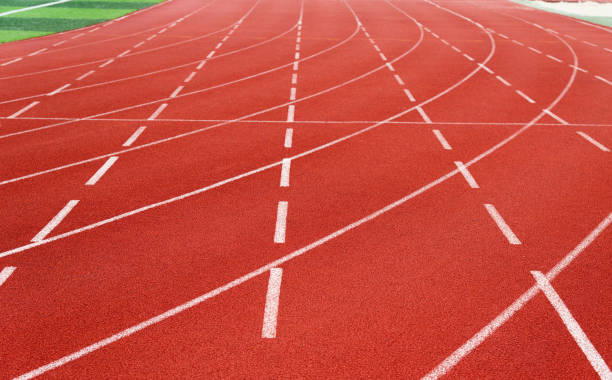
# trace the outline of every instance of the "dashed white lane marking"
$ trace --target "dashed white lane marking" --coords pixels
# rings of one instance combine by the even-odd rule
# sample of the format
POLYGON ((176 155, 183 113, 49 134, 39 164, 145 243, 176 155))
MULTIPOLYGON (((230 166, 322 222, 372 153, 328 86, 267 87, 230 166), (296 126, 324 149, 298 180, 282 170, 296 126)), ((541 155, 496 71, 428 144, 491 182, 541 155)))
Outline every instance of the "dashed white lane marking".
POLYGON ((143 133, 146 128, 145 126, 141 126, 130 136, 122 146, 127 147, 131 146, 139 136, 143 133))
POLYGON ((601 379, 612 379, 612 373, 607 365, 601 356, 582 329, 565 304, 559 295, 552 286, 544 274, 538 271, 530 271, 535 279, 538 287, 545 295, 560 317, 568 330, 597 373, 598 373, 601 379))
POLYGON ((149 41, 155 38, 156 38, 157 35, 155 34, 150 36, 147 38, 147 41, 149 41))
POLYGON ((61 45, 67 42, 67 40, 62 40, 64 41, 60 41, 52 45, 54 47, 60 46, 61 45))
POLYGON ((569 64, 569 66, 579 71, 586 73, 588 73, 588 71, 584 69, 579 67, 572 64, 569 64))
POLYGON ((208 59, 212 58, 214 56, 215 52, 216 51, 211 51, 207 56, 208 59))
POLYGON ((196 72, 191 72, 188 76, 184 81, 186 83, 190 82, 196 74, 196 72))
POLYGON ((471 188, 475 189, 479 188, 479 186, 469 171, 461 161, 455 161, 455 164, 464 178, 471 188))
POLYGON ((521 91, 519 90, 515 90, 517 94, 524 98, 526 100, 530 103, 535 103, 535 101, 521 91))
POLYGON ((133 46, 135 48, 137 48, 141 46, 146 42, 144 41, 142 41, 133 46))
POLYGON ((604 50, 609 52, 612 53, 612 49, 606 48, 604 48, 604 50))
POLYGON ((588 45, 591 46, 596 47, 599 45, 586 41, 582 41, 583 43, 588 45))
POLYGON ((611 82, 604 78, 598 75, 595 75, 595 79, 596 78, 600 80, 609 85, 612 85, 612 82, 611 82))
POLYGON ((498 33, 499 36, 505 39, 509 39, 510 38, 505 35, 501 33, 498 33))
POLYGON ((465 53, 464 54, 463 53, 464 57, 471 61, 474 61, 474 58, 473 58, 469 55, 465 53))
POLYGON ((439 35, 433 32, 431 32, 432 36, 436 37, 434 38, 439 38, 439 35))
POLYGON ((440 41, 446 45, 450 45, 450 43, 444 39, 440 39, 440 41))
POLYGON ((26 112, 41 102, 38 101, 34 101, 8 117, 9 119, 13 119, 16 118, 22 114, 26 112))
POLYGON ((114 63, 114 59, 109 59, 109 60, 101 64, 99 67, 102 68, 112 63, 113 61, 114 63))
POLYGON ((418 107, 416 107, 417 112, 419 113, 426 123, 432 123, 431 119, 428 116, 420 106, 418 107))
POLYGON ((386 56, 382 53, 379 53, 379 55, 383 61, 387 61, 387 60, 386 56))
POLYGON ((590 136, 583 132, 579 131, 575 132, 586 140, 591 143, 597 147, 601 150, 605 152, 610 152, 610 149, 605 146, 594 139, 590 136))
POLYGON ((293 70, 296 71, 297 71, 299 66, 299 61, 298 63, 297 61, 293 63, 293 70))
POLYGON ((567 122, 563 119, 549 110, 548 109, 544 109, 543 112, 550 116, 562 124, 566 125, 570 124, 567 122))
POLYGON ((13 63, 15 63, 22 60, 24 58, 18 57, 20 58, 16 58, 10 61, 0 64, 0 66, 5 66, 9 65, 13 63))
POLYGON ((287 122, 294 122, 295 110, 295 105, 289 105, 288 108, 287 122))
POLYGON ((573 40, 576 40, 576 37, 566 34, 564 36, 573 40))
POLYGON ((36 51, 29 54, 27 55, 30 56, 34 56, 43 52, 49 49, 47 48, 43 48, 41 49, 40 49, 36 51))
POLYGON ((42 241, 55 227, 57 227, 73 208, 78 204, 79 200, 70 200, 64 208, 40 231, 31 241, 34 242, 42 241))
POLYGON ((415 102, 416 100, 412 94, 409 90, 405 88, 404 91, 404 92, 411 102, 415 102))
POLYGON ((385 64, 390 71, 395 72, 395 68, 389 63, 387 63, 385 64))
POLYGON ((161 34, 167 31, 167 28, 164 28, 156 33, 161 34))
POLYGON ((282 160, 281 176, 280 183, 280 187, 289 187, 290 181, 290 171, 291 159, 286 158, 282 160))
POLYGON ((300 53, 298 52, 296 52, 294 58, 296 60, 298 60, 300 57, 300 53))
POLYGON ((370 38, 369 40, 373 45, 374 49, 378 52, 380 52, 381 51, 379 47, 375 44, 374 40, 370 38))
POLYGON ((558 58, 548 54, 545 56, 548 57, 550 59, 560 63, 561 62, 563 61, 558 58))
POLYGON ((79 81, 82 80, 88 76, 94 73, 96 71, 94 70, 90 70, 90 71, 80 76, 75 80, 79 81))
POLYGON ((71 38, 72 39, 76 39, 81 37, 85 35, 85 33, 80 33, 76 35, 71 38))
POLYGON ((96 28, 89 30, 88 33, 91 33, 96 31, 102 28, 100 27, 96 27, 96 28))
POLYGON ((272 268, 270 271, 270 275, 268 284, 262 330, 262 338, 272 339, 276 337, 276 331, 279 301, 280 292, 282 277, 282 268, 272 268))
POLYGON ((296 89, 297 88, 293 87, 290 90, 290 100, 292 101, 296 99, 296 89))
POLYGON ((296 44, 295 50, 298 51, 300 50, 300 44, 298 44, 300 43, 296 44))
POLYGON ((286 148, 291 148, 292 146, 293 129, 291 128, 287 128, 285 133, 284 146, 286 148))
POLYGON ((485 204, 484 206, 493 220, 509 242, 510 244, 515 245, 520 245, 521 242, 508 225, 496 209, 492 204, 485 204))
POLYGON ((291 84, 297 84, 297 80, 298 76, 297 73, 293 73, 292 75, 291 84))
POLYGON ((461 53, 461 50, 455 46, 451 46, 452 49, 459 53, 461 53))
POLYGON ((511 86, 512 85, 503 78, 501 76, 497 75, 496 78, 502 83, 507 86, 511 86))
POLYGON ((71 84, 66 84, 62 86, 51 92, 46 95, 48 96, 52 96, 71 86, 71 84))
POLYGON ((483 69, 489 73, 489 74, 493 74, 494 72, 489 68, 485 65, 481 63, 477 64, 483 69))
POLYGON ((278 244, 285 243, 286 227, 286 221, 288 209, 288 202, 284 201, 280 201, 278 204, 277 213, 276 224, 275 228, 274 243, 278 244))
POLYGON ((395 74, 394 73, 394 77, 398 84, 402 86, 406 85, 405 84, 404 82, 399 75, 395 74))
POLYGON ((174 98, 175 97, 183 90, 184 86, 178 86, 170 96, 170 98, 174 98))
POLYGON ((195 69, 199 70, 202 69, 205 64, 206 64, 207 60, 206 59, 204 60, 198 64, 197 68, 195 69))
POLYGON ((452 148, 441 132, 440 130, 435 129, 431 131, 433 132, 433 133, 436 137, 442 146, 445 150, 452 150, 452 148))
POLYGON ((215 46, 215 50, 219 49, 223 44, 224 43, 220 42, 215 46))
POLYGON ((132 51, 129 49, 119 54, 117 57, 122 57, 130 53, 132 51))
POLYGON ((148 119, 149 120, 155 120, 167 106, 169 104, 165 103, 163 104, 161 104, 157 109, 148 119))
POLYGON ((110 168, 118 159, 118 156, 112 156, 106 161, 86 183, 85 185, 90 186, 92 186, 96 184, 99 180, 110 168))
POLYGON ((230 36, 228 35, 226 35, 222 40, 223 43, 227 41, 228 40, 230 36))
POLYGON ((533 51, 534 52, 538 54, 543 54, 542 51, 539 50, 535 48, 531 47, 528 48, 528 49, 533 51))
POLYGON ((513 39, 512 42, 520 46, 524 46, 525 45, 521 42, 513 39))
POLYGON ((2 286, 6 281, 13 273, 13 272, 18 268, 9 266, 10 267, 5 267, 0 273, 0 286, 2 286))

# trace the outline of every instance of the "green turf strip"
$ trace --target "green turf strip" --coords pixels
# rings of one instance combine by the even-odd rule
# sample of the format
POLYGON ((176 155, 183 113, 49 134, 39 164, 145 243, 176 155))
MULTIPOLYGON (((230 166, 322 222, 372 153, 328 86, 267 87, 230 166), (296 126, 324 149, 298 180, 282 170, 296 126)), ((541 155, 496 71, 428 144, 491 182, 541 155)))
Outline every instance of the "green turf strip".
POLYGON ((548 8, 540 5, 529 0, 511 0, 517 3, 539 9, 549 12, 563 15, 591 22, 597 24, 605 26, 612 27, 612 17, 585 16, 571 13, 572 12, 565 12, 558 10, 548 8))
POLYGON ((27 25, 27 30, 31 31, 48 32, 58 32, 70 29, 75 29, 96 23, 105 21, 105 18, 99 19, 61 18, 55 18, 51 19, 47 18, 9 18, 5 19, 0 19, 0 30, 7 31, 17 31, 24 30, 24 25, 27 25))

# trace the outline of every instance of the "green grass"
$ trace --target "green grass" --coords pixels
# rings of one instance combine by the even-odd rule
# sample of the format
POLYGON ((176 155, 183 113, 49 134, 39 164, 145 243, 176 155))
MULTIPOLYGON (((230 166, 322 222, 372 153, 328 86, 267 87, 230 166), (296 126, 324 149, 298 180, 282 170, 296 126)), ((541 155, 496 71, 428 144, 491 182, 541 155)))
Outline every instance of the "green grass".
MULTIPOLYGON (((120 17, 128 13, 159 3, 164 0, 74 0, 65 3, 26 11, 5 16, 0 16, 0 43, 35 37, 83 27, 120 17)), ((51 2, 55 0, 0 0, 0 13, 51 2)))
MULTIPOLYGON (((612 27, 612 17, 608 17, 600 16, 602 17, 592 16, 586 16, 574 14, 570 12, 564 12, 540 6, 536 4, 529 0, 511 0, 517 3, 546 11, 563 15, 591 22, 597 24, 605 26, 612 27)), ((0 0, 0 5, 3 2, 0 0)))

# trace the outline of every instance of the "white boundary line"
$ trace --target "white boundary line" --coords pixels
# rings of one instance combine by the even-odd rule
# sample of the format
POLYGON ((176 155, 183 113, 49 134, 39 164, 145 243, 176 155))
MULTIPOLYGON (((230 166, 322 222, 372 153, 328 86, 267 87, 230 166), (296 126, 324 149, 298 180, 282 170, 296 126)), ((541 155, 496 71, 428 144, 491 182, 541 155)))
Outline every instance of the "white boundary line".
POLYGON ((577 131, 576 133, 580 136, 582 137, 589 142, 594 145, 601 150, 605 152, 610 152, 610 149, 605 146, 594 139, 585 133, 581 131, 577 131))
POLYGON ((9 11, 1 13, 0 12, 0 17, 9 15, 22 12, 28 11, 34 9, 51 6, 71 1, 73 0, 61 0, 57 1, 28 7, 9 11))
POLYGON ((276 330, 278 313, 280 292, 282 279, 282 268, 271 268, 266 297, 262 330, 262 338, 272 339, 276 337, 276 330))

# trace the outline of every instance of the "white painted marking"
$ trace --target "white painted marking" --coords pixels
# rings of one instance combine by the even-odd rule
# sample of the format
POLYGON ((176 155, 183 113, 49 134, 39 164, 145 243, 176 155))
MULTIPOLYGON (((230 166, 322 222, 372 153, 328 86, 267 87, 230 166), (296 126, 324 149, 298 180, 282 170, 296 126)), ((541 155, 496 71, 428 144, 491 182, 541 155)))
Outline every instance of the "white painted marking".
POLYGON ((229 38, 229 35, 226 35, 222 40, 222 42, 226 42, 229 38))
POLYGON ((294 59, 296 59, 296 60, 300 58, 300 54, 301 53, 297 52, 296 51, 294 59))
POLYGON ((286 222, 288 206, 288 202, 284 201, 280 201, 278 204, 274 239, 274 243, 280 244, 281 243, 285 243, 286 227, 286 222))
POLYGON ((465 53, 463 54, 468 60, 473 61, 474 61, 474 58, 473 58, 467 54, 465 53))
POLYGON ((299 62, 297 62, 297 61, 293 63, 293 70, 296 71, 298 70, 299 62))
POLYGON ((455 164, 464 178, 471 188, 475 189, 479 188, 479 186, 469 171, 467 167, 464 166, 463 162, 459 161, 455 161, 455 164))
POLYGON ((368 32, 364 32, 366 36, 366 37, 370 38, 370 34, 368 32))
POLYGON ((597 147, 601 150, 605 152, 610 152, 610 149, 605 146, 594 139, 585 133, 584 132, 578 131, 576 133, 597 147))
POLYGON ((584 69, 579 67, 572 64, 569 64, 569 66, 579 71, 586 73, 588 73, 588 71, 584 69))
POLYGON ((419 107, 416 107, 417 112, 418 112, 426 123, 432 123, 431 119, 428 116, 422 108, 423 107, 417 106, 419 107))
POLYGON ((85 185, 90 186, 92 186, 96 184, 99 180, 110 168, 118 159, 118 156, 113 156, 108 158, 108 159, 96 172, 86 183, 85 185))
POLYGON ((289 187, 290 181, 290 171, 291 159, 286 158, 282 160, 281 178, 280 181, 280 187, 289 187))
POLYGON ((2 286, 5 282, 13 273, 13 272, 18 268, 9 266, 10 267, 5 267, 0 273, 0 286, 2 286))
POLYGON ((36 51, 29 54, 27 55, 30 56, 34 56, 47 50, 49 49, 47 48, 44 48, 40 49, 36 51))
POLYGON ((570 124, 567 122, 563 119, 549 110, 548 109, 544 109, 543 112, 550 116, 562 124, 566 125, 570 124))
POLYGON ((292 76, 291 83, 293 84, 297 84, 297 81, 298 77, 297 73, 293 73, 292 76))
POLYGON ((533 51, 534 52, 538 54, 543 54, 542 51, 539 50, 535 48, 531 47, 528 48, 528 49, 533 51))
POLYGON ((102 28, 100 27, 96 27, 96 28, 89 30, 88 33, 91 33, 96 31, 102 28))
POLYGON ((489 68, 485 65, 480 63, 478 65, 483 69, 489 73, 489 74, 493 74, 494 72, 489 68))
POLYGON ((164 28, 157 33, 160 34, 161 34, 167 31, 167 28, 164 28))
POLYGON ((181 92, 184 87, 185 86, 178 86, 170 96, 170 98, 174 98, 175 97, 181 92))
POLYGON ((147 39, 147 41, 149 41, 157 37, 157 35, 156 34, 149 36, 147 39))
POLYGON ((128 50, 125 51, 119 54, 117 57, 122 57, 131 52, 132 51, 128 49, 128 50))
POLYGON ((573 40, 576 40, 576 37, 566 34, 564 36, 573 40))
POLYGON ((16 58, 10 61, 0 64, 0 66, 5 66, 9 65, 13 63, 15 63, 22 60, 24 58, 18 57, 20 58, 16 58))
POLYGON ((294 122, 295 109, 295 105, 289 105, 288 108, 287 122, 294 122))
POLYGON ((16 118, 22 114, 26 112, 41 102, 37 101, 34 101, 8 117, 9 119, 13 119, 16 118))
POLYGON ((51 92, 46 95, 48 96, 52 96, 71 86, 71 84, 66 84, 62 86, 51 92))
POLYGON ((399 75, 395 74, 394 73, 394 77, 396 81, 397 81, 399 85, 404 86, 405 84, 399 75))
POLYGON ((387 60, 386 56, 382 53, 379 53, 379 55, 383 61, 387 61, 387 60))
POLYGON ((76 39, 81 37, 85 35, 85 33, 80 33, 76 35, 71 38, 72 39, 76 39))
POLYGON ((148 119, 149 120, 155 120, 167 106, 169 104, 165 103, 163 104, 161 104, 157 109, 148 119))
POLYGON ((450 45, 450 43, 444 39, 440 39, 442 40, 440 41, 446 45, 450 45))
POLYGON ((544 274, 538 271, 530 271, 536 281, 537 285, 545 295, 560 317, 568 330, 597 373, 598 373, 601 379, 612 379, 612 372, 573 316, 559 295, 552 286, 544 274))
POLYGON ((292 146, 293 129, 291 128, 287 128, 286 130, 284 142, 284 147, 287 148, 291 148, 292 146))
POLYGON ((519 90, 515 90, 517 94, 524 98, 525 99, 530 103, 535 103, 535 101, 521 91, 519 90))
POLYGON ((193 72, 188 75, 188 77, 183 81, 186 83, 190 82, 196 74, 196 72, 193 72))
POLYGON ((79 81, 94 73, 96 71, 94 70, 90 70, 90 71, 78 77, 76 80, 79 81))
POLYGON ((373 42, 373 40, 370 41, 373 43, 373 46, 377 52, 381 52, 380 48, 373 42))
POLYGON ((223 44, 224 43, 220 42, 216 45, 215 50, 216 50, 220 48, 223 44))
POLYGON ((276 331, 279 302, 280 290, 282 278, 282 268, 270 268, 270 274, 266 299, 262 331, 262 338, 272 339, 276 337, 276 331))
POLYGON ((485 204, 484 206, 490 215, 509 242, 510 244, 515 245, 520 245, 521 242, 508 225, 496 209, 492 204, 485 204))
POLYGON ((301 43, 301 38, 299 35, 296 39, 296 43, 299 43, 297 44, 301 43))
POLYGON ((67 42, 67 40, 63 40, 63 41, 58 42, 52 45, 52 46, 57 47, 55 46, 59 46, 67 42))
POLYGON ((395 70, 393 66, 389 63, 386 63, 387 68, 391 71, 394 72, 395 72, 395 70))
POLYGON ((57 227, 73 208, 78 204, 79 200, 70 200, 64 208, 41 230, 31 241, 36 242, 42 241, 55 227, 57 227))
POLYGON ((99 66, 101 68, 102 68, 112 63, 113 61, 114 63, 114 59, 111 59, 107 61, 99 66))
POLYGON ((9 11, 1 13, 0 12, 0 17, 8 15, 27 11, 38 8, 51 6, 71 1, 72 0, 61 0, 57 1, 28 7, 9 11))
POLYGON ((604 48, 604 50, 609 52, 612 53, 612 49, 606 48, 604 48))
POLYGON ((300 45, 301 44, 297 43, 295 49, 297 51, 301 50, 300 49, 300 45))
POLYGON ((533 24, 533 25, 541 29, 544 29, 542 26, 536 23, 533 24))
POLYGON ((442 146, 445 150, 452 150, 452 148, 448 142, 442 134, 440 130, 435 129, 432 131, 442 146))
POLYGON ((202 63, 201 61, 197 67, 197 70, 203 69, 201 68, 206 64, 207 60, 203 60, 202 63))
POLYGON ((461 53, 461 50, 455 46, 454 45, 450 47, 452 48, 452 49, 459 53, 461 53))
POLYGON ((436 37, 434 38, 439 38, 439 35, 433 32, 431 32, 432 36, 436 37))
POLYGON ((497 74, 496 78, 505 85, 507 86, 511 86, 511 84, 505 80, 505 79, 498 75, 497 74))
POLYGON ((506 39, 510 38, 505 35, 500 33, 498 33, 498 34, 499 36, 505 39, 506 39))
POLYGON ((127 147, 131 146, 136 139, 143 133, 146 128, 145 126, 141 126, 143 127, 139 127, 128 139, 122 146, 127 147))
POLYGON ((142 41, 133 46, 134 48, 138 48, 144 44, 145 42, 146 41, 142 41))
POLYGON ((596 47, 599 45, 586 41, 581 41, 584 43, 590 46, 596 47))
POLYGON ((290 100, 292 101, 296 99, 296 88, 294 87, 292 87, 290 91, 290 100))
POLYGON ((558 58, 551 55, 547 55, 549 54, 545 55, 550 59, 555 61, 558 62, 562 62, 562 60, 558 59, 558 58))
POLYGON ((207 56, 208 59, 212 58, 215 53, 215 51, 211 51, 207 56))
POLYGON ((609 85, 612 85, 612 82, 611 82, 604 78, 600 76, 596 75, 595 74, 595 78, 596 78, 604 82, 609 85))
POLYGON ((404 91, 404 92, 411 102, 415 102, 416 100, 412 94, 409 90, 405 88, 403 91, 404 91))

